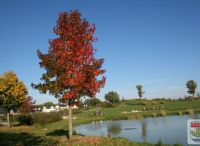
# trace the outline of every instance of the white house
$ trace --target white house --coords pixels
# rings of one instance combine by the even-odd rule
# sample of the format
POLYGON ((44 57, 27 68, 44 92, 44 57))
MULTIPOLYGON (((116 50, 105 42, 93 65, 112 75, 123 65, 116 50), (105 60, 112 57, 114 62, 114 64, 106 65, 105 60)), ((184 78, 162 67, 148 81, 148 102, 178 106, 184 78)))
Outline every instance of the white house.
POLYGON ((42 112, 52 112, 56 111, 56 110, 52 105, 49 109, 44 106, 42 110, 42 112))
POLYGON ((55 108, 57 111, 60 111, 60 106, 56 105, 55 108))
MULTIPOLYGON (((51 106, 50 108, 46 108, 45 106, 42 108, 42 112, 46 112, 46 113, 50 112, 61 111, 67 109, 68 109, 68 105, 66 106, 62 106, 56 105, 55 107, 51 106)), ((77 109, 78 108, 75 104, 72 108, 73 109, 77 109)))

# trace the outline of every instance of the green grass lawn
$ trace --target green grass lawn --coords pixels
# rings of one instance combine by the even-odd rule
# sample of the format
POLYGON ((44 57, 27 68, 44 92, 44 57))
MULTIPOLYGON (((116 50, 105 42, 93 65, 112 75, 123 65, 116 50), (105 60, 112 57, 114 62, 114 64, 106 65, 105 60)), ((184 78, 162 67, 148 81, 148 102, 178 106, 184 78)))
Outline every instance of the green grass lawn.
MULTIPOLYGON (((108 138, 92 137, 78 136, 77 134, 71 142, 67 140, 66 135, 67 135, 68 121, 66 120, 61 120, 61 121, 48 124, 43 126, 35 124, 31 126, 18 126, 10 128, 0 127, 0 145, 3 146, 15 145, 19 146, 32 145, 87 145, 111 145, 109 146, 116 145, 137 145, 145 145, 149 146, 154 144, 148 144, 131 142, 125 139, 121 138, 108 138), (80 143, 80 141, 84 141, 80 143)), ((96 108, 88 110, 83 110, 81 113, 73 114, 74 117, 77 117, 77 119, 73 120, 73 126, 74 126, 95 121, 106 120, 129 119, 133 119, 151 116, 153 112, 154 113, 159 113, 161 110, 156 110, 142 111, 146 107, 159 106, 161 105, 158 100, 156 105, 151 105, 151 101, 148 101, 148 104, 145 106, 137 104, 141 101, 137 100, 127 100, 114 107, 110 108, 96 108), (101 116, 94 116, 93 113, 96 109, 97 110, 104 114, 101 116), (142 110, 138 113, 131 112, 133 110, 142 110), (127 112, 124 115, 125 110, 127 112)), ((163 105, 165 109, 164 110, 168 115, 177 114, 181 111, 183 114, 188 109, 192 109, 196 113, 200 113, 200 100, 193 101, 165 101, 163 105)))

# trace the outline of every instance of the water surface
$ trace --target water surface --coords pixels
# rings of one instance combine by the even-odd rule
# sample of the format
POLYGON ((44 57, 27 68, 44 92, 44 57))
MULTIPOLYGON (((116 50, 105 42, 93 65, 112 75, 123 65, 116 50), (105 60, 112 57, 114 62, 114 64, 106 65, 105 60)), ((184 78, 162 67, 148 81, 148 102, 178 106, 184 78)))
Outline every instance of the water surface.
POLYGON ((75 129, 77 132, 88 136, 109 136, 107 135, 114 137, 123 137, 133 141, 142 142, 147 141, 145 142, 156 143, 161 139, 162 143, 171 144, 179 143, 183 145, 187 145, 187 120, 190 119, 196 119, 200 118, 200 114, 195 114, 197 115, 188 116, 190 115, 178 116, 159 117, 155 118, 148 118, 137 120, 127 120, 109 121, 94 123, 87 124, 78 126, 75 129))

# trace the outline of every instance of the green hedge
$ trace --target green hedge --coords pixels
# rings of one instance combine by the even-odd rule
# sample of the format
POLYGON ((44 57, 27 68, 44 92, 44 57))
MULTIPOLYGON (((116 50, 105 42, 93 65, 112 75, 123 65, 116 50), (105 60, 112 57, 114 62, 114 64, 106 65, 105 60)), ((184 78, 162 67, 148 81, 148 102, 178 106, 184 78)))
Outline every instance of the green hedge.
POLYGON ((33 123, 33 119, 31 114, 21 114, 23 115, 19 115, 17 121, 18 119, 19 124, 22 125, 32 125, 33 123))
POLYGON ((62 118, 62 116, 60 112, 53 112, 47 113, 35 112, 37 113, 29 114, 24 114, 18 115, 17 121, 19 122, 19 125, 27 125, 38 124, 43 125, 54 122, 60 121, 62 118))
POLYGON ((34 123, 39 123, 37 124, 43 125, 54 122, 60 121, 62 118, 61 113, 57 112, 43 113, 41 113, 37 112, 39 113, 34 113, 33 115, 33 119, 34 123))

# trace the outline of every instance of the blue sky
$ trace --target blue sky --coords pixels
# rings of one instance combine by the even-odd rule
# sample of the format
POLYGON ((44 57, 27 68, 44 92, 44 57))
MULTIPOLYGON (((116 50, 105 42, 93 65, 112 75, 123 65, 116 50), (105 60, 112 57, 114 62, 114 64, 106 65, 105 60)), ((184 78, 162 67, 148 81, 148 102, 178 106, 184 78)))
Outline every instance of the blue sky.
POLYGON ((39 49, 43 52, 47 52, 48 48, 48 39, 57 37, 53 33, 53 28, 55 25, 60 12, 78 9, 88 21, 95 24, 97 29, 95 34, 98 40, 94 45, 98 50, 95 56, 106 58, 103 67, 107 70, 106 74, 107 80, 106 85, 97 96, 101 99, 104 99, 104 94, 111 90, 117 91, 122 96, 126 99, 137 98, 136 84, 142 84, 146 93, 144 98, 165 97, 178 98, 187 95, 185 84, 187 80, 194 79, 199 85, 200 81, 200 69, 199 65, 200 59, 200 0, 151 0, 108 0, 61 0, 57 1, 37 0, 22 0, 18 1, 6 0, 0 0, 0 6, 0 74, 10 70, 14 71, 18 76, 27 86, 29 90, 29 94, 35 98, 38 104, 48 101, 57 102, 57 99, 48 95, 43 95, 31 88, 31 82, 38 83, 44 70, 39 67, 39 61, 36 55, 36 50, 39 49))

